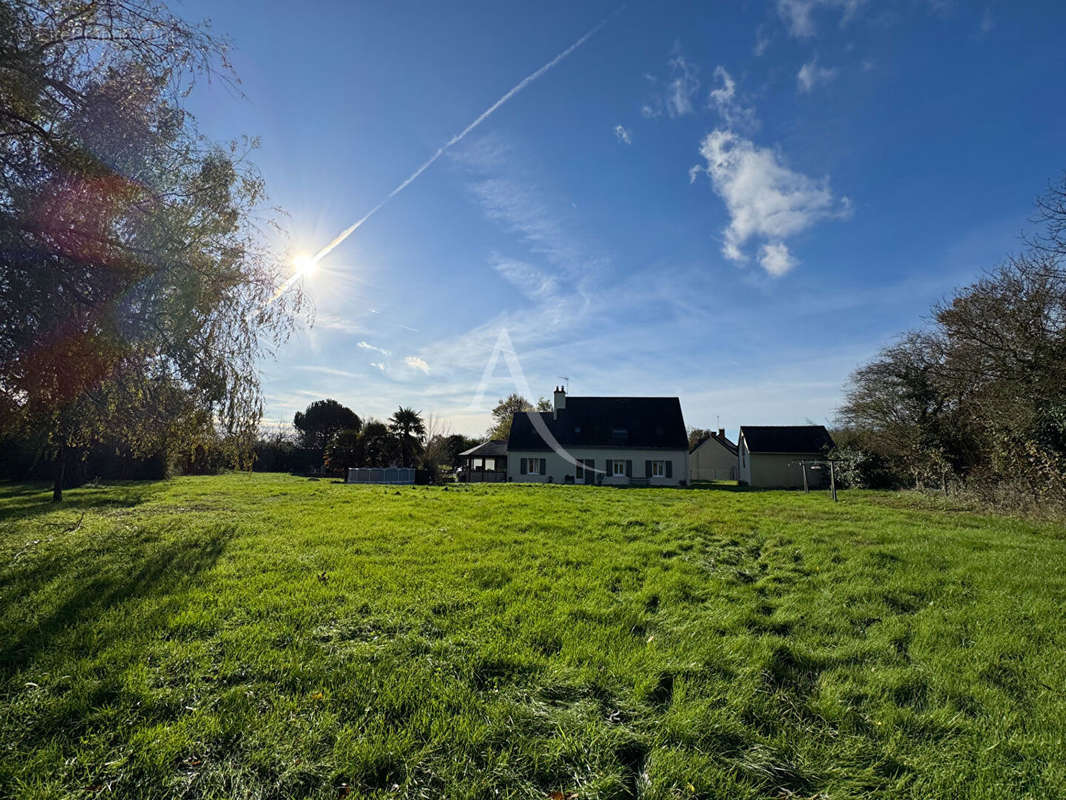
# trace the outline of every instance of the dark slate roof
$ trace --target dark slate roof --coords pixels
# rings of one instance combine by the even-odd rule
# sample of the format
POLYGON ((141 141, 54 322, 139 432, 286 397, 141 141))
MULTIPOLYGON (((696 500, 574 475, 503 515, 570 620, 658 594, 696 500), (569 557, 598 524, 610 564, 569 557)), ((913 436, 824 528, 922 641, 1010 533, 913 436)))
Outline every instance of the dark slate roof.
POLYGON ((820 425, 811 426, 742 426, 740 430, 750 452, 777 453, 800 453, 809 454, 822 453, 832 448, 834 444, 826 428, 820 425))
POLYGON ((507 442, 500 440, 489 440, 458 454, 462 457, 484 457, 505 456, 507 453, 507 442))
POLYGON ((717 442, 734 455, 738 454, 738 445, 731 442, 725 435, 720 436, 716 433, 712 433, 703 439, 694 447, 690 450, 690 454, 700 447, 708 441, 713 440, 717 442))
POLYGON ((675 397, 566 397, 566 408, 559 410, 557 418, 553 418, 553 412, 539 412, 519 413, 514 416, 507 446, 509 450, 549 450, 536 428, 531 417, 539 415, 551 433, 561 445, 568 447, 613 447, 635 449, 662 449, 687 450, 687 437, 679 399, 675 397))

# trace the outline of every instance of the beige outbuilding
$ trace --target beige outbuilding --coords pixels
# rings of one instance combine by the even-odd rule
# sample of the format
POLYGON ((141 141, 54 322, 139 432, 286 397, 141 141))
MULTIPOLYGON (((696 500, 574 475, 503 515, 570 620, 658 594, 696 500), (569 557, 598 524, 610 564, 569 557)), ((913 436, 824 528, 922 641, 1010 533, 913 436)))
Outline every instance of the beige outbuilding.
POLYGON ((825 468, 817 468, 809 463, 825 459, 834 444, 826 428, 820 425, 803 426, 741 426, 738 439, 739 479, 741 484, 759 488, 802 488, 804 484, 804 464, 807 463, 807 481, 811 489, 828 485, 828 476, 825 468))
POLYGON ((691 481, 729 481, 738 479, 738 455, 737 446, 726 437, 724 428, 720 428, 717 433, 711 433, 689 451, 689 475, 691 481))

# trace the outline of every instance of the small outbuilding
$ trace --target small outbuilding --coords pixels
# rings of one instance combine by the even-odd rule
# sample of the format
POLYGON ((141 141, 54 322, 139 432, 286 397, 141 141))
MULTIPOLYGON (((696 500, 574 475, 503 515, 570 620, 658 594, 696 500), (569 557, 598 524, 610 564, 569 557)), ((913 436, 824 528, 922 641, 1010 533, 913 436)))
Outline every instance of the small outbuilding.
MULTIPOLYGON (((741 484, 759 488, 802 488, 804 484, 804 463, 825 459, 834 444, 826 428, 820 425, 802 426, 741 426, 738 439, 739 480, 741 484)), ((828 486, 828 473, 826 469, 807 466, 808 485, 812 488, 828 486)))
POLYGON ((738 447, 726 437, 724 428, 720 428, 717 433, 711 433, 689 451, 689 474, 692 481, 726 481, 738 479, 738 447))
POLYGON ((458 454, 462 464, 462 479, 466 482, 505 482, 507 478, 507 442, 499 440, 489 440, 458 454))

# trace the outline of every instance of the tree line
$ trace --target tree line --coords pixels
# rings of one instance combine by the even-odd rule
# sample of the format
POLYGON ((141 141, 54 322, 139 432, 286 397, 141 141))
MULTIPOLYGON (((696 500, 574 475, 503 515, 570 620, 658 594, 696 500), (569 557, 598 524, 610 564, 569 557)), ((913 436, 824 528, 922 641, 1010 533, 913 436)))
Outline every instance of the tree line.
POLYGON ((387 420, 364 419, 333 398, 313 402, 293 417, 293 433, 278 431, 260 438, 255 447, 253 469, 264 471, 285 471, 299 473, 318 473, 344 477, 350 467, 410 467, 426 471, 431 479, 438 479, 457 465, 459 453, 477 445, 479 440, 450 432, 444 424, 409 407, 400 406, 387 420))
POLYGON ((962 489, 999 502, 1050 503, 1066 507, 1066 177, 1037 202, 1038 233, 1025 238, 1022 250, 931 309, 930 324, 905 333, 851 375, 835 436, 847 476, 859 486, 962 489))
POLYGON ((172 458, 197 471, 214 447, 228 463, 247 465, 263 408, 256 361, 288 336, 300 308, 299 289, 278 293, 289 271, 282 253, 265 245, 264 227, 272 226, 262 180, 247 158, 254 139, 216 145, 202 137, 183 102, 196 80, 208 76, 236 86, 223 43, 205 26, 191 26, 151 0, 101 0, 82 4, 59 0, 9 0, 0 6, 0 470, 10 476, 49 474, 57 501, 64 487, 99 469, 125 477, 158 475, 172 458))
POLYGON ((371 467, 404 466, 426 470, 434 479, 459 465, 459 454, 486 440, 507 441, 514 414, 527 411, 551 411, 552 402, 542 397, 534 405, 520 394, 513 393, 498 402, 491 412, 492 422, 482 439, 452 433, 439 421, 401 405, 388 420, 362 419, 352 410, 332 398, 313 402, 302 412, 297 412, 293 419, 293 433, 277 432, 260 437, 255 448, 253 468, 264 471, 317 472, 343 476, 349 467, 371 467))

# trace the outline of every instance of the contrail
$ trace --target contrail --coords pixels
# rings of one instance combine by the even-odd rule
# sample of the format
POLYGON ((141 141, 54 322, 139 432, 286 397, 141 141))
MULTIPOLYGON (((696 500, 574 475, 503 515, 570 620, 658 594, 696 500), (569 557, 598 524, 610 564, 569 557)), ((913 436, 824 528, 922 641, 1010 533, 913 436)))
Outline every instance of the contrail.
MULTIPOLYGON (((572 44, 534 72, 528 75, 490 106, 465 128, 450 139, 408 177, 391 191, 362 217, 340 233, 312 257, 311 263, 316 263, 338 246, 383 207, 419 177, 453 146, 462 140, 503 105, 533 82, 537 80, 580 47, 600 30, 621 8, 607 16, 572 44)), ((284 283, 278 294, 288 287, 284 283)))

